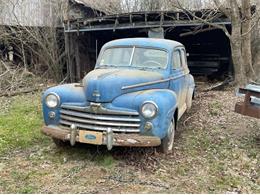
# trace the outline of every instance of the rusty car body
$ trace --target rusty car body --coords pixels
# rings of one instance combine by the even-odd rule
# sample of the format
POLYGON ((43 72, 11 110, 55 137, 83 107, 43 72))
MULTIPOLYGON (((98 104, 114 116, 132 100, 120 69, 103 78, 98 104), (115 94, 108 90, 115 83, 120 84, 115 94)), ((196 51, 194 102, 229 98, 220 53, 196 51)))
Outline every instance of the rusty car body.
POLYGON ((245 102, 240 102, 236 103, 235 108, 235 112, 236 112, 243 115, 249 116, 260 119, 260 85, 254 84, 250 84, 243 88, 239 88, 238 92, 238 96, 242 96, 245 98, 244 101, 245 102))
POLYGON ((178 42, 164 39, 142 38, 130 38, 117 40, 106 43, 102 48, 94 70, 90 72, 83 78, 82 83, 66 84, 50 88, 43 94, 42 100, 45 125, 42 130, 46 134, 54 138, 55 143, 59 143, 68 141, 73 145, 77 142, 99 145, 106 145, 109 150, 114 146, 146 147, 159 146, 162 152, 169 153, 173 147, 174 137, 177 123, 185 111, 191 107, 195 88, 193 76, 189 74, 189 70, 187 65, 186 52, 184 46, 178 42))

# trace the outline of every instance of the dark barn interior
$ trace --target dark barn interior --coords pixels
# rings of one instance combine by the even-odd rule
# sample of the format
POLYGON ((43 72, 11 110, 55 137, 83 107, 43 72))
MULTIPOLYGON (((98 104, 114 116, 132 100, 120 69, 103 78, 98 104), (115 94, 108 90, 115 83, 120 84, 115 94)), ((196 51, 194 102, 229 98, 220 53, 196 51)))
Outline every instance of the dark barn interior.
MULTIPOLYGON (((211 78, 223 79, 232 72, 232 64, 230 54, 231 56, 229 41, 222 30, 213 28, 191 19, 191 16, 189 16, 180 12, 168 12, 166 13, 158 12, 144 13, 135 13, 112 16, 104 16, 91 19, 84 19, 72 21, 67 26, 65 31, 69 42, 69 48, 68 48, 70 56, 68 65, 71 81, 75 81, 79 80, 88 72, 94 69, 96 58, 101 48, 105 43, 115 39, 137 37, 148 37, 148 33, 150 29, 163 29, 164 38, 181 42, 186 48, 188 55, 188 63, 191 73, 196 76, 199 75, 207 76, 211 78)), ((213 22, 224 25, 230 30, 230 22, 220 13, 213 22)))

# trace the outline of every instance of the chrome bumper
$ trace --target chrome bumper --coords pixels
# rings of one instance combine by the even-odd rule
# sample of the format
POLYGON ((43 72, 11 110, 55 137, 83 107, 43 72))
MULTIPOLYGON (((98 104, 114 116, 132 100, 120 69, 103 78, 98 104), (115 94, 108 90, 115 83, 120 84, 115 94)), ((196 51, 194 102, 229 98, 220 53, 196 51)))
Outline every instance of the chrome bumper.
MULTIPOLYGON (((149 147, 158 146, 162 143, 159 137, 151 136, 146 136, 138 134, 130 134, 114 133, 111 128, 108 131, 103 133, 102 145, 106 145, 109 151, 110 150, 111 150, 113 146, 117 146, 136 147, 149 147)), ((71 129, 66 129, 54 126, 43 126, 42 131, 45 135, 58 139, 65 141, 70 141, 71 145, 73 145, 77 142, 79 142, 79 130, 75 129, 77 128, 71 125, 71 129)))

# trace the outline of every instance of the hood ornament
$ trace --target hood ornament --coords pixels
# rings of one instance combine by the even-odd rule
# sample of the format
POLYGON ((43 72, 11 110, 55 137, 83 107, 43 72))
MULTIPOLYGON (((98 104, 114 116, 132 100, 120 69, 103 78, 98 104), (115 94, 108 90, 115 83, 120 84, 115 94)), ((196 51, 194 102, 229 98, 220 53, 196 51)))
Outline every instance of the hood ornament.
POLYGON ((91 110, 95 113, 97 113, 101 108, 101 104, 99 103, 97 103, 91 102, 90 105, 91 110))

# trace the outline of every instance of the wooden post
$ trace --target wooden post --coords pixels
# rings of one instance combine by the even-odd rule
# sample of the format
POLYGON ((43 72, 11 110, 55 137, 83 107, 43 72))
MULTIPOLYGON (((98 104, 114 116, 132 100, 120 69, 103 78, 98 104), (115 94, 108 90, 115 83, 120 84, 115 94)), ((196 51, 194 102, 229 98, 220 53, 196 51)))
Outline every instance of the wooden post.
POLYGON ((76 34, 72 33, 70 35, 70 53, 71 69, 71 82, 75 82, 76 80, 76 66, 75 51, 75 35, 76 34))
POLYGON ((79 40, 79 36, 76 37, 75 46, 75 62, 76 68, 75 66, 76 70, 76 74, 75 77, 76 75, 76 79, 78 82, 81 78, 81 68, 80 55, 80 51, 79 46, 80 42, 79 40))
POLYGON ((68 79, 71 83, 72 81, 72 63, 71 58, 70 43, 70 35, 69 33, 65 33, 65 50, 67 58, 66 57, 67 69, 69 78, 68 79))
POLYGON ((65 36, 65 47, 67 58, 67 70, 69 74, 69 81, 71 82, 75 82, 76 80, 75 76, 76 68, 75 49, 75 37, 73 33, 66 33, 65 36))

